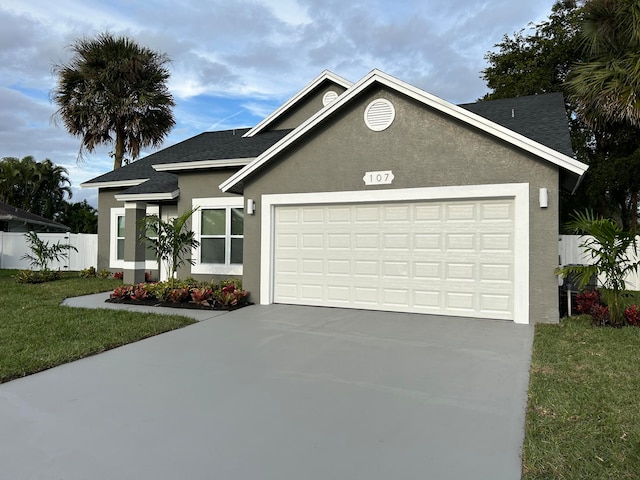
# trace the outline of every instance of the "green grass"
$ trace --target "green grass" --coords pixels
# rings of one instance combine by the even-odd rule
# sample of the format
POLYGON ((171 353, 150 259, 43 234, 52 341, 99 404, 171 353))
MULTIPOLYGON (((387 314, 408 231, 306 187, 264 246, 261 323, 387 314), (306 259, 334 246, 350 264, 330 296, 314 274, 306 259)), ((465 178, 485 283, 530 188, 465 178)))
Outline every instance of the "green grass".
POLYGON ((523 455, 523 480, 554 479, 640 479, 640 327, 613 328, 591 326, 590 317, 574 317, 563 321, 558 325, 538 325, 535 333, 523 455))
POLYGON ((59 306, 64 298, 107 291, 123 282, 113 279, 79 278, 77 273, 64 273, 61 280, 39 284, 18 284, 12 276, 16 274, 16 270, 0 270, 0 383, 21 377, 161 333, 191 324, 194 320, 184 317, 100 309, 82 309, 59 306))

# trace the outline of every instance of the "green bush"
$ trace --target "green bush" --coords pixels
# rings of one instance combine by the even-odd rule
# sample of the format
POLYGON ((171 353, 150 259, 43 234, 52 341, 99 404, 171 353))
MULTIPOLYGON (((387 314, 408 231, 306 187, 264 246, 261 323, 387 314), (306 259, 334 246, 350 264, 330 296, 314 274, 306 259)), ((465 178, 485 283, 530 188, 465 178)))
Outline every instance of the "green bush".
POLYGON ((80 271, 79 276, 82 278, 96 278, 97 272, 96 274, 96 270, 92 265, 90 268, 84 269, 80 271))
POLYGON ((24 270, 20 270, 15 276, 17 283, 28 283, 32 284, 41 283, 57 280, 59 280, 61 277, 60 271, 44 270, 40 271, 24 270))

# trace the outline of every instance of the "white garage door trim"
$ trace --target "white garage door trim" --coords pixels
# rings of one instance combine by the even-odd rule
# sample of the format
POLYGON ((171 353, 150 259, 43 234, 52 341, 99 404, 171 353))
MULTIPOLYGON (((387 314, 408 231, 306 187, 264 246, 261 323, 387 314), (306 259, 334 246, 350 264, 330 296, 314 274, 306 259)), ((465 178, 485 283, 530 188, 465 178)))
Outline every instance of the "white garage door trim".
POLYGON ((529 184, 501 184, 381 190, 283 194, 266 194, 261 197, 261 249, 260 304, 273 304, 274 252, 274 229, 275 207, 282 205, 311 205, 345 203, 389 202, 400 201, 414 201, 507 198, 514 199, 515 214, 514 263, 514 323, 529 324, 529 184))

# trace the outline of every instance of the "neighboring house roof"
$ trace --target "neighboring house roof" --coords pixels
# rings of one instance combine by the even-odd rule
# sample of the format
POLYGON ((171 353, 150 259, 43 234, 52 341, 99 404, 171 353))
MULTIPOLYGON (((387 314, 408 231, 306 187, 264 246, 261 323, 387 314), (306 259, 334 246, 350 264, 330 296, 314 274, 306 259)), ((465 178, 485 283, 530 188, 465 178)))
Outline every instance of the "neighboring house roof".
MULTIPOLYGON (((336 102, 327 106, 309 119, 242 169, 237 172, 219 186, 223 192, 242 193, 244 181, 255 174, 274 157, 306 135, 310 131, 374 85, 384 86, 420 102, 429 107, 441 112, 556 165, 576 176, 571 186, 575 187, 588 167, 566 154, 495 122, 477 114, 469 109, 457 106, 382 72, 378 70, 373 70, 339 97, 336 102)), ((503 114, 497 115, 498 110, 486 106, 487 114, 496 114, 498 121, 506 121, 503 114)), ((568 129, 565 121, 562 130, 568 135, 568 129)), ((562 118, 567 119, 564 111, 562 118)))
POLYGON ((283 130, 263 133, 252 137, 243 137, 249 128, 212 132, 205 132, 166 148, 114 171, 109 172, 81 184, 82 187, 131 187, 122 194, 139 195, 140 199, 146 194, 174 193, 178 191, 178 180, 176 175, 168 172, 173 170, 224 167, 229 166, 229 160, 237 166, 243 166, 288 134, 292 130, 283 130))
POLYGON ((9 221, 23 222, 27 224, 35 225, 59 231, 69 231, 70 228, 60 223, 26 211, 16 207, 0 202, 0 221, 10 222, 9 221))

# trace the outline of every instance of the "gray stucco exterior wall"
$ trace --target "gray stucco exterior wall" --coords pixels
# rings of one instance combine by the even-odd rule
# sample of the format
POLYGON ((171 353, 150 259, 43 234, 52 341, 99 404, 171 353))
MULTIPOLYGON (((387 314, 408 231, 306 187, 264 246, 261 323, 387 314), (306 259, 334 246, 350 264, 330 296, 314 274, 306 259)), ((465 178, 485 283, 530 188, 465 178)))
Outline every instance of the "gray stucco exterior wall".
POLYGON ((112 208, 123 207, 123 203, 116 200, 113 196, 121 193, 122 189, 116 189, 111 188, 107 189, 100 189, 98 195, 98 209, 99 213, 98 220, 98 262, 97 270, 106 269, 112 271, 116 270, 109 267, 110 245, 110 213, 112 208))
MULTIPOLYGON (((238 198, 239 196, 235 194, 229 194, 221 192, 218 186, 236 172, 237 168, 233 169, 226 169, 180 172, 179 181, 180 195, 178 203, 178 216, 197 205, 193 205, 193 199, 198 198, 206 198, 229 197, 238 198)), ((230 275, 217 275, 191 274, 191 266, 188 264, 178 270, 178 275, 180 279, 189 276, 202 280, 209 280, 214 279, 218 280, 230 278, 230 275)), ((238 277, 236 274, 232 277, 238 277)))
POLYGON ((245 217, 244 287, 252 293, 252 301, 259 302, 260 272, 260 200, 262 194, 337 191, 355 191, 385 188, 406 188, 513 183, 528 183, 530 194, 529 310, 531 323, 558 321, 557 277, 553 273, 558 261, 558 195, 559 173, 558 167, 398 93, 377 87, 362 94, 329 120, 306 136, 304 141, 288 149, 259 173, 245 182, 245 198, 256 199, 257 215, 245 217), (383 97, 392 102, 396 111, 395 123, 381 133, 372 131, 364 124, 363 115, 369 101, 383 97), (365 171, 392 170, 395 176, 393 184, 384 186, 365 186, 362 179, 365 171), (549 208, 540 208, 538 201, 539 188, 547 188, 549 193, 549 208))
POLYGON ((328 91, 333 91, 340 95, 345 91, 345 88, 329 82, 325 82, 325 84, 319 86, 316 91, 309 95, 294 108, 281 118, 277 119, 274 123, 269 126, 270 130, 287 129, 296 128, 310 118, 319 111, 324 108, 323 97, 328 91))

